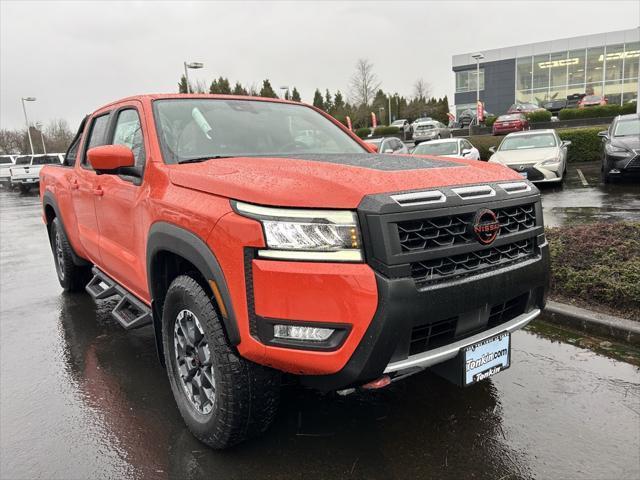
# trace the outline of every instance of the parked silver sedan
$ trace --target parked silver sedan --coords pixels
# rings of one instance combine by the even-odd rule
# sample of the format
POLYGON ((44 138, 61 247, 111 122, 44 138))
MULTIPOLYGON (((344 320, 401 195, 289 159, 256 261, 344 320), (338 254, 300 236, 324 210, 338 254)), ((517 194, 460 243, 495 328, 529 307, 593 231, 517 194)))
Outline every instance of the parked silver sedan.
POLYGON ((567 159, 567 149, 571 142, 561 140, 554 129, 510 133, 503 139, 497 150, 493 147, 489 148, 494 154, 490 157, 489 162, 500 163, 513 169, 532 182, 562 182, 566 171, 567 159))
POLYGON ((449 138, 452 136, 449 128, 440 122, 439 121, 431 120, 432 121, 421 122, 416 124, 413 134, 413 139, 416 145, 425 141, 444 138, 449 138))

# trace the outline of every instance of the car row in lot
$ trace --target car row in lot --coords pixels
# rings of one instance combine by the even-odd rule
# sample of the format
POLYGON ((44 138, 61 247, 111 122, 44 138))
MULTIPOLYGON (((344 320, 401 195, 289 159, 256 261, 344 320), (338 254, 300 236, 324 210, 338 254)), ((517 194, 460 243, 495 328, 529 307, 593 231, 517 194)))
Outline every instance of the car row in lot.
POLYGON ((27 192, 34 186, 39 185, 39 174, 42 167, 49 164, 62 164, 64 159, 64 154, 58 153, 52 153, 48 154, 22 155, 2 155, 0 158, 0 185, 11 188, 18 187, 21 192, 27 192))

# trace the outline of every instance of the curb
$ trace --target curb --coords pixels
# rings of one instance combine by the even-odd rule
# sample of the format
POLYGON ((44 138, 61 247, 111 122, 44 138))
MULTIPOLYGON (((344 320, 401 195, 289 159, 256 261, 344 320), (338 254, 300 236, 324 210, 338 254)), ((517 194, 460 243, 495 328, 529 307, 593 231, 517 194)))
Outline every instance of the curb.
POLYGON ((554 323, 566 325, 595 335, 603 336, 630 343, 636 345, 640 345, 640 322, 630 320, 606 314, 600 313, 569 305, 552 301, 548 301, 544 310, 545 315, 544 319, 548 320, 554 323))

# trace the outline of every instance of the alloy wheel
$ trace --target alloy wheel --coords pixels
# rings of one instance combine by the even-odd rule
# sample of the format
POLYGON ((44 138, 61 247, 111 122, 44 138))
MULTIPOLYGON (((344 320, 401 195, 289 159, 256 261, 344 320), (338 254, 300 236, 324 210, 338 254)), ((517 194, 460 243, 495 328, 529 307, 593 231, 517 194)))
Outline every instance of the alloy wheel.
POLYGON ((213 372, 211 351, 197 316, 189 310, 185 309, 178 313, 174 327, 174 353, 180 381, 184 392, 192 407, 200 414, 208 414, 212 411, 215 401, 215 380, 213 372))
POLYGON ((55 248, 56 260, 58 268, 58 273, 61 280, 64 280, 65 275, 64 268, 64 256, 61 239, 60 231, 56 227, 55 232, 55 248))

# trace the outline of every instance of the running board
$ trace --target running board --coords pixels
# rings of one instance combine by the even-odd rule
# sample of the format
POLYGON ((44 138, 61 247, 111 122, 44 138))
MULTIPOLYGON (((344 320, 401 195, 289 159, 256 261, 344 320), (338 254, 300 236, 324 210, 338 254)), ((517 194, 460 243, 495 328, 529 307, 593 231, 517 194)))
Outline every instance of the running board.
POLYGON ((150 308, 96 267, 93 267, 92 272, 94 276, 86 286, 86 290, 94 300, 100 300, 116 296, 121 297, 119 301, 113 310, 112 315, 124 329, 131 329, 141 327, 152 323, 152 316, 150 308))

